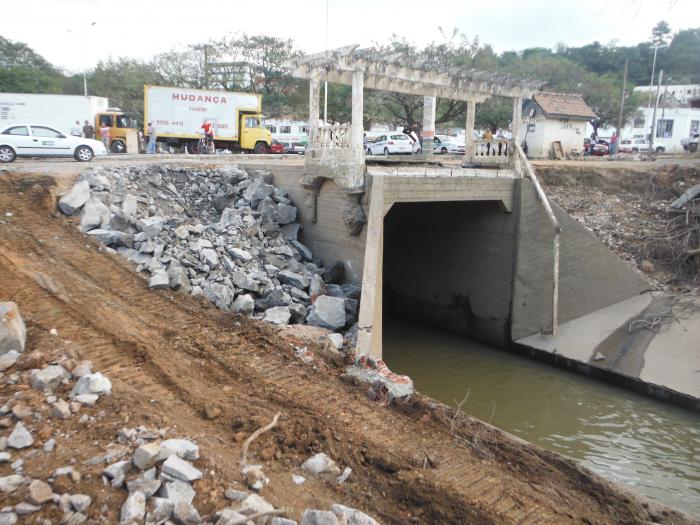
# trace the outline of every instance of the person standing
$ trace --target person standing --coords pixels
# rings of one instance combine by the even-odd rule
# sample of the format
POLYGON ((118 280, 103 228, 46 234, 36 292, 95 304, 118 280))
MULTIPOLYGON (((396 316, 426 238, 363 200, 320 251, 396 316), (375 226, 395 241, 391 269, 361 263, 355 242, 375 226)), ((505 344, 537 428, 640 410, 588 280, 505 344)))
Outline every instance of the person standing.
POLYGON ((84 124, 82 130, 84 138, 93 139, 95 138, 95 130, 93 126, 86 120, 85 119, 84 124))
POLYGON ((490 128, 486 128, 486 129, 483 135, 483 140, 485 141, 486 145, 486 156, 490 155, 491 151, 492 144, 491 143, 493 139, 493 134, 490 128))
POLYGON ((618 140, 618 135, 616 131, 612 133, 612 136, 610 141, 609 154, 610 156, 614 156, 617 152, 618 140))
POLYGON ((79 120, 76 120, 74 125, 71 128, 70 132, 71 136, 81 137, 83 136, 81 127, 80 126, 79 120))
POLYGON ((155 126, 152 122, 149 121, 147 131, 149 138, 147 149, 147 154, 155 154, 156 152, 157 130, 155 126))
POLYGON ((106 149, 109 153, 110 147, 110 126, 106 122, 102 122, 99 131, 101 140, 105 146, 106 149))

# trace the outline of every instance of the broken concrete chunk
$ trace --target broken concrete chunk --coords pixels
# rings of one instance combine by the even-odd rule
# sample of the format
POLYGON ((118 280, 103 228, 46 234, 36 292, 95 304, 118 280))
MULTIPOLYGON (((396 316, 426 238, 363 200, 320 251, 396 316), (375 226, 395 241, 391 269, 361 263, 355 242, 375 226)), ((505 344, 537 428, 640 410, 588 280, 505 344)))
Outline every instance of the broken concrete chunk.
POLYGON ((303 512, 301 520, 301 525, 342 525, 331 511, 325 511, 314 509, 308 509, 303 512))
POLYGON ((231 311, 244 315, 248 315, 252 313, 255 307, 255 303, 253 297, 249 294, 244 294, 238 296, 235 300, 231 306, 231 311))
POLYGON ((122 211, 125 215, 133 217, 137 215, 138 209, 138 201, 137 197, 131 194, 127 194, 122 202, 122 206, 121 207, 122 211))
POLYGON ((332 459, 324 453, 318 453, 307 460, 302 464, 301 468, 313 474, 319 474, 326 473, 339 474, 340 470, 332 459))
POLYGON ((174 504, 180 501, 184 501, 188 503, 192 502, 196 494, 190 483, 177 479, 176 480, 164 482, 158 494, 159 496, 168 500, 174 504))
POLYGON ((239 511, 240 513, 248 516, 259 513, 274 511, 274 506, 272 505, 259 495, 255 494, 249 494, 242 502, 239 511))
POLYGON ((5 354, 13 350, 20 354, 24 352, 26 339, 26 327, 19 311, 17 303, 11 302, 0 302, 0 355, 5 354))
POLYGON ((145 470, 150 468, 155 465, 160 451, 160 446, 156 443, 148 443, 137 448, 132 457, 132 463, 141 470, 145 470))
POLYGON ((30 432, 26 428, 20 420, 15 426, 7 441, 7 445, 11 448, 20 449, 29 447, 33 444, 34 440, 30 432))
POLYGON ((283 270, 278 273, 278 278, 281 283, 290 285, 302 290, 306 290, 309 286, 311 281, 309 277, 293 272, 289 270, 283 270))
POLYGON ((342 328, 346 324, 345 309, 345 299, 323 295, 317 298, 311 308, 307 318, 307 323, 312 325, 335 330, 342 328))
POLYGON ((182 439, 169 439, 161 442, 160 445, 160 449, 158 457, 158 461, 166 459, 173 455, 175 455, 183 459, 193 461, 199 459, 199 449, 197 445, 188 440, 182 439))
POLYGON ((71 505, 76 512, 82 512, 88 508, 92 502, 90 495, 78 494, 74 495, 70 495, 70 501, 71 505))
POLYGON ((337 516, 341 523, 351 525, 379 525, 378 522, 366 514, 358 510, 344 506, 340 504, 333 504, 331 507, 331 511, 337 516))
POLYGON ((111 214, 109 210, 98 197, 93 196, 86 202, 81 213, 79 229, 84 232, 99 228, 109 229, 111 214))
POLYGON ((120 461, 107 466, 102 472, 106 477, 112 480, 111 482, 112 486, 117 487, 121 487, 131 464, 131 461, 120 461))
POLYGON ((71 374, 59 365, 50 365, 33 374, 31 378, 32 387, 39 390, 52 390, 60 384, 62 380, 69 378, 71 374))
POLYGON ((202 473, 189 462, 180 458, 176 455, 172 455, 162 464, 161 468, 162 472, 181 480, 191 482, 202 478, 202 473))
POLYGON ((71 396, 73 397, 84 394, 110 395, 112 386, 110 380, 102 375, 101 373, 97 372, 98 373, 89 374, 82 376, 74 386, 71 392, 71 396))
POLYGON ((130 525, 143 523, 145 514, 145 508, 146 500, 144 494, 139 492, 133 492, 128 496, 121 509, 121 516, 120 523, 124 525, 130 525))
POLYGON ((60 399, 52 404, 51 416, 61 419, 68 419, 71 414, 70 404, 64 400, 60 399))
POLYGON ((21 487, 25 480, 23 476, 15 474, 7 476, 0 477, 0 492, 5 493, 11 493, 21 487))
POLYGON ((73 215, 87 202, 90 197, 90 186, 88 181, 84 180, 74 185, 70 190, 59 199, 58 207, 66 215, 73 215))
POLYGON ((179 501, 174 507, 172 515, 176 522, 183 525, 197 525, 201 523, 201 517, 195 508, 190 504, 184 501, 179 501))
POLYGON ((391 372, 384 362, 366 355, 359 355, 356 360, 354 365, 346 368, 346 375, 353 377, 362 382, 371 384, 370 393, 375 400, 385 399, 392 400, 396 398, 406 397, 414 392, 414 388, 412 380, 407 376, 398 375, 391 372))
POLYGON ((120 231, 97 228, 87 232, 87 235, 108 246, 119 246, 132 247, 134 238, 130 235, 120 231))
POLYGON ((277 325, 282 326, 288 324, 291 316, 290 308, 285 306, 284 307, 280 306, 281 307, 274 307, 266 310, 264 316, 264 321, 277 325))
POLYGON ((149 280, 149 288, 154 289, 168 289, 170 286, 170 279, 168 273, 164 270, 157 270, 153 274, 149 280))
POLYGON ((0 355, 0 372, 2 372, 13 366, 17 361, 20 354, 15 350, 11 350, 8 352, 0 355))
POLYGON ((175 505, 172 501, 164 498, 159 498, 157 497, 150 500, 154 509, 147 513, 145 519, 145 525, 159 525, 166 522, 172 515, 175 505))

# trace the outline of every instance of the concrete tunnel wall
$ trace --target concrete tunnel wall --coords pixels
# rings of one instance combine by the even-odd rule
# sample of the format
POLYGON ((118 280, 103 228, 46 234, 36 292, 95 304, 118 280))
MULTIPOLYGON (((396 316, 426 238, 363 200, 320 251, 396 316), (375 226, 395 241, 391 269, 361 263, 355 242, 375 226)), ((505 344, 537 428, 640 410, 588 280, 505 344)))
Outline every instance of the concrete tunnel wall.
POLYGON ((502 347, 510 344, 510 317, 513 269, 515 257, 515 238, 517 227, 515 215, 506 212, 496 200, 470 202, 396 203, 386 215, 384 220, 383 313, 396 315, 502 347))

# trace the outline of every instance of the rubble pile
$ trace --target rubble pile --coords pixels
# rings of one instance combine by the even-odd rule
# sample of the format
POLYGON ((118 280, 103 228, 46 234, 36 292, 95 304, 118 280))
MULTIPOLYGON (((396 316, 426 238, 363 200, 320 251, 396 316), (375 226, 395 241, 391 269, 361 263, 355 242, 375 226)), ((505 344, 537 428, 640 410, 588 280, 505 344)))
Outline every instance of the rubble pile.
MULTIPOLYGON (((170 428, 122 427, 109 442, 94 451, 80 449, 87 459, 73 455, 68 465, 45 468, 57 448, 76 447, 73 434, 62 426, 84 409, 97 408, 100 398, 112 394, 112 382, 99 372, 93 372, 91 361, 80 361, 67 354, 53 360, 37 351, 26 352, 27 330, 16 303, 0 303, 0 384, 15 391, 0 407, 0 493, 4 501, 0 509, 0 524, 13 524, 28 520, 38 523, 58 523, 45 517, 61 516, 61 524, 102 523, 139 524, 298 525, 289 517, 291 510, 277 508, 258 493, 269 483, 257 487, 249 484, 253 492, 242 491, 231 487, 225 491, 226 507, 215 512, 209 507, 205 516, 195 505, 199 481, 217 475, 203 465, 199 447, 194 440, 179 436, 170 428), (113 498, 95 497, 93 488, 84 487, 100 481, 109 491, 120 491, 124 496, 113 498), (118 503, 118 508, 105 504, 106 500, 118 503), (47 366, 31 367, 48 359, 47 366), (46 458, 37 464, 36 457, 46 458)), ((379 525, 373 518, 355 509, 334 502, 329 510, 307 509, 301 513, 301 525, 379 525)), ((319 452, 299 466, 298 472, 327 479, 328 483, 341 484, 347 481, 353 470, 347 467, 342 471, 328 455, 319 452)), ((82 413, 79 422, 81 426, 98 426, 107 414, 103 409, 98 414, 82 413)), ((292 479, 297 486, 306 483, 306 477, 292 473, 292 479)), ((58 330, 51 329, 49 335, 58 340, 58 330)))
POLYGON ((59 209, 66 215, 79 215, 81 230, 135 264, 137 270, 146 276, 152 289, 170 289, 205 297, 223 309, 259 318, 276 325, 305 323, 353 335, 359 307, 360 288, 353 284, 342 284, 344 267, 341 263, 325 269, 306 246, 299 241, 300 225, 297 221, 297 210, 285 191, 273 186, 270 172, 257 170, 250 174, 237 168, 206 169, 197 167, 149 166, 104 168, 96 167, 87 173, 59 200, 59 209))

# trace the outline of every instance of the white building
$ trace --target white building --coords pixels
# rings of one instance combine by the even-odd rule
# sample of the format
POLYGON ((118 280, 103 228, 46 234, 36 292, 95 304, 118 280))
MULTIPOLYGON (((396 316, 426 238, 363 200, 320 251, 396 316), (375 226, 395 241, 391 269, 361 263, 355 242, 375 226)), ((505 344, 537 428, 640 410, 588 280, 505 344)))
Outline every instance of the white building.
MULTIPOLYGON (((664 108, 658 107, 656 117, 656 131, 653 142, 662 144, 667 152, 678 152, 683 151, 681 140, 692 136, 700 130, 700 108, 664 108)), ((654 108, 643 107, 638 109, 638 114, 623 129, 621 133, 621 139, 636 138, 646 138, 650 135, 654 108)), ((599 137, 610 137, 614 131, 613 127, 599 128, 598 133, 599 137)), ((589 137, 593 127, 589 126, 587 133, 589 137)))
POLYGON ((306 144, 308 143, 308 127, 306 121, 278 119, 266 119, 265 127, 271 132, 273 140, 280 142, 288 142, 306 144))
MULTIPOLYGON (((662 85, 659 91, 660 95, 666 94, 676 100, 683 105, 689 105, 690 99, 695 97, 700 96, 700 84, 692 84, 688 85, 670 85, 666 86, 662 85)), ((650 86, 639 86, 634 88, 634 91, 648 95, 650 91, 650 86)), ((651 104, 653 105, 654 100, 657 90, 657 86, 651 86, 651 104)))
POLYGON ((595 119, 596 115, 593 111, 585 102, 582 95, 578 94, 552 93, 541 92, 535 94, 532 99, 525 101, 523 105, 522 124, 520 136, 527 144, 528 150, 527 155, 531 158, 549 158, 553 148, 553 143, 560 143, 564 155, 574 152, 583 153, 586 131, 586 124, 591 119, 595 119))

